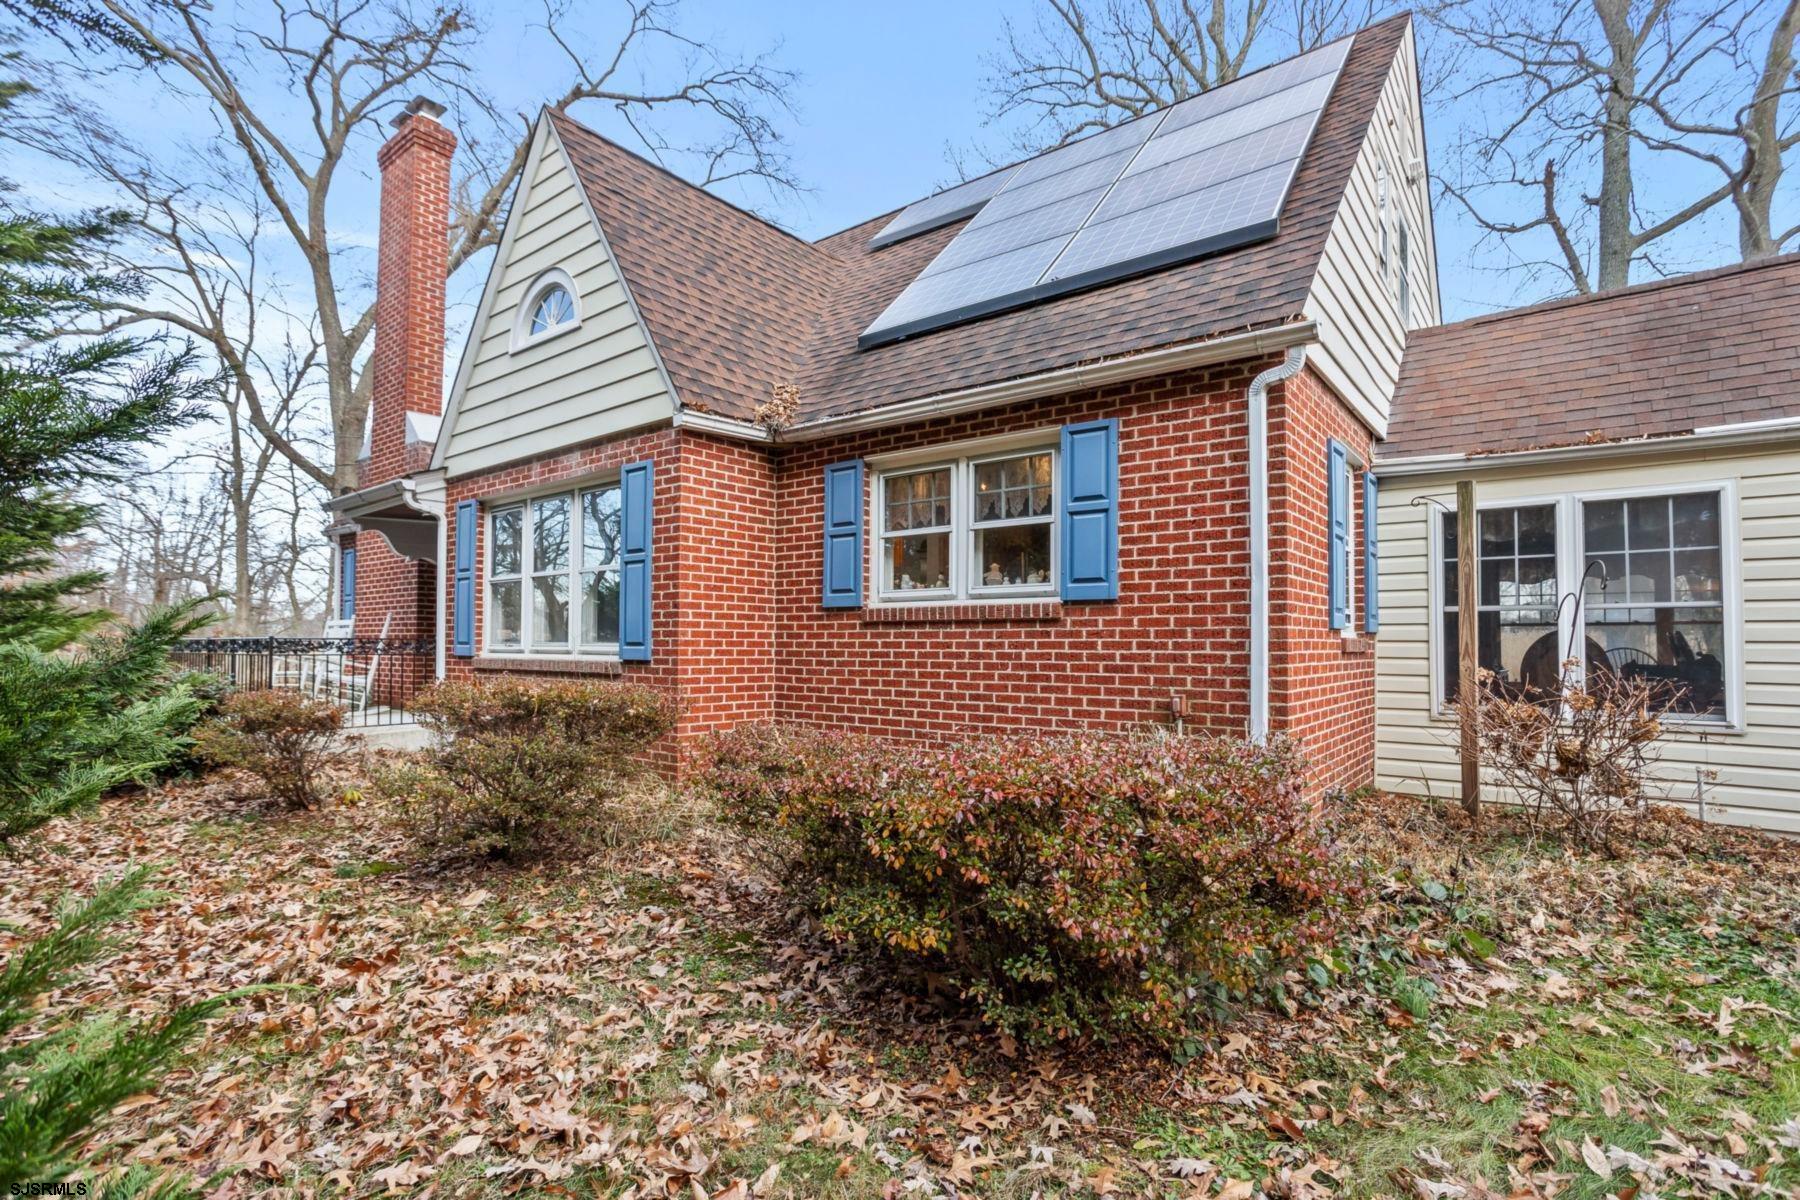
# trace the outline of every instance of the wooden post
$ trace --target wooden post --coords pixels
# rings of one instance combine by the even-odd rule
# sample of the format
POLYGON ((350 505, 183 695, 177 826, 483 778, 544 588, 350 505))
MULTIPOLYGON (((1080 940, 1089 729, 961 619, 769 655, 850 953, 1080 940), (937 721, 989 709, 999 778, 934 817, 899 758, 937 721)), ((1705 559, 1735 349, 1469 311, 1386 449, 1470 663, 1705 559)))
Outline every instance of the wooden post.
POLYGON ((1457 575, 1458 639, 1461 790, 1463 807, 1471 817, 1479 817, 1480 799, 1479 737, 1477 537, 1478 529, 1474 481, 1464 480, 1457 483, 1457 575))

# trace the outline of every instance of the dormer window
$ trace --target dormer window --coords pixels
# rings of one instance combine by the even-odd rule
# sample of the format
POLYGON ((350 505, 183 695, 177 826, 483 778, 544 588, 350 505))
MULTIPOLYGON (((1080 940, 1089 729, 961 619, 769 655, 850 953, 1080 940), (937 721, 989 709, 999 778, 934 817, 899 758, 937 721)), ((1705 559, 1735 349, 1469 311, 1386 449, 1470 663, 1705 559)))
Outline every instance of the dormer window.
POLYGON ((512 349, 516 352, 537 343, 571 331, 579 327, 581 319, 574 282, 564 270, 552 268, 535 279, 522 300, 515 325, 512 349))

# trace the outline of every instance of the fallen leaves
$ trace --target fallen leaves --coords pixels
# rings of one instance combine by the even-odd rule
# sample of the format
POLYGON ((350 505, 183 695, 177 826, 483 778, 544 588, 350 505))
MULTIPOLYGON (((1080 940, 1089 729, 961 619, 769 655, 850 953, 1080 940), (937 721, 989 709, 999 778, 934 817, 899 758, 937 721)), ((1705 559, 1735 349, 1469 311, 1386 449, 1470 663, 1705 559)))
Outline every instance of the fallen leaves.
MULTIPOLYGON (((1409 969, 1437 987, 1426 1015, 1388 1029, 1389 1003, 1354 979, 1330 973, 1293 981, 1318 993, 1289 1015, 1252 1010, 1179 1069, 1118 1046, 1042 1053, 896 998, 879 971, 779 926, 781 904, 727 844, 705 837, 574 870, 436 877, 359 867, 407 858, 369 807, 345 805, 280 820, 225 820, 207 787, 183 786, 54 826, 44 848, 0 882, 0 955, 49 918, 58 897, 137 857, 169 862, 168 895, 91 977, 51 997, 49 1011, 156 1010, 172 1000, 273 981, 296 986, 251 997, 214 1024, 194 1064, 118 1107, 99 1147, 113 1159, 226 1177, 213 1200, 278 1188, 285 1194, 602 1193, 642 1200, 783 1200, 832 1190, 854 1196, 952 1197, 1024 1184, 1043 1195, 1179 1195, 1207 1200, 1317 1200, 1376 1192, 1438 1200, 1550 1197, 1577 1185, 1621 1198, 1767 1195, 1800 1150, 1800 1113, 1770 1123, 1750 1111, 1772 1068, 1748 1037, 1771 1025, 1786 1029, 1786 1065, 1800 1058, 1793 1018, 1711 962, 1672 962, 1680 998, 1648 994, 1620 971, 1652 887, 1706 912, 1693 937, 1721 947, 1754 921, 1759 979, 1800 981, 1800 958, 1764 889, 1800 879, 1764 862, 1732 879, 1693 855, 1639 869, 1543 854, 1489 875, 1465 863, 1429 865, 1492 920, 1469 937, 1453 904, 1371 909, 1370 926, 1402 942, 1409 969), (1514 1068, 1555 1038, 1630 1043, 1731 1090, 1708 1129, 1662 1129, 1668 1097, 1628 1076, 1581 1093, 1514 1068), (1513 1117, 1504 1179, 1484 1180, 1448 1147, 1380 1178, 1343 1147, 1513 1117), (1478 1069, 1495 1074, 1458 1112, 1433 1108, 1422 1075, 1478 1069), (1620 1144, 1582 1121, 1603 1118, 1657 1129, 1656 1145, 1620 1144), (1648 1016, 1677 1021, 1688 1041, 1650 1048, 1638 1031, 1648 1016), (1552 898, 1580 892, 1589 908, 1582 922, 1546 914, 1575 911, 1552 898), (1181 1131, 1145 1136, 1141 1112, 1181 1131)), ((1411 809, 1374 821, 1389 840, 1404 838, 1411 809)), ((1417 887, 1396 883, 1384 905, 1417 904, 1417 887)), ((1404 854, 1442 853, 1435 834, 1404 854)))

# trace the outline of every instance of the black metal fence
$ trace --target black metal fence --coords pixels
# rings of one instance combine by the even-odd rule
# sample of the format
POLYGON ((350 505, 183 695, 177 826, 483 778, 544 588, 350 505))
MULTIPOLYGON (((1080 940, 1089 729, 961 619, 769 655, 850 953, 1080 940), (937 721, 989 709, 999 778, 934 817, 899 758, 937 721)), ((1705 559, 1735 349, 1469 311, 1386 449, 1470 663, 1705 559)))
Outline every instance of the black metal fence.
POLYGON ((412 697, 435 676, 435 645, 429 641, 405 642, 389 639, 274 637, 187 638, 178 643, 171 659, 180 667, 217 673, 242 690, 292 690, 343 706, 348 725, 400 724, 409 722, 412 697))

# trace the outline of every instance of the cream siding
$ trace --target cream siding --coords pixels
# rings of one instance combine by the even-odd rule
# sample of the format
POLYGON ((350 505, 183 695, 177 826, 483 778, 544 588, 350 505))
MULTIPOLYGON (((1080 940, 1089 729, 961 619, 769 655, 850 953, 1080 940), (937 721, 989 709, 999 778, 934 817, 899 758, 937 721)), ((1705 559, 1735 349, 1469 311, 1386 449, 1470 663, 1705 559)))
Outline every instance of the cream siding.
POLYGON ((1329 233, 1305 306, 1305 314, 1319 324, 1319 340, 1308 359, 1341 396, 1347 399, 1379 435, 1385 434, 1405 340, 1398 299, 1399 221, 1409 228, 1411 275, 1410 328, 1432 325, 1440 321, 1433 238, 1413 32, 1410 25, 1398 50, 1329 233), (1387 268, 1381 264, 1381 230, 1384 222, 1390 231, 1387 268), (1388 182, 1386 207, 1380 203, 1380 176, 1384 165, 1388 182), (1408 163, 1420 163, 1417 179, 1408 179, 1408 163))
MULTIPOLYGON (((1562 494, 1722 483, 1735 492, 1737 570, 1728 582, 1727 619, 1741 605, 1741 662, 1727 665, 1742 678, 1742 732, 1676 727, 1663 756, 1659 782, 1664 799, 1696 811, 1696 769, 1717 773, 1706 789, 1707 817, 1714 820, 1800 833, 1800 442, 1777 446, 1636 456, 1630 461, 1490 469, 1475 474, 1480 504, 1562 494)), ((1434 656, 1443 652, 1430 611, 1431 504, 1412 502, 1425 495, 1453 505, 1455 476, 1409 477, 1377 468, 1381 476, 1380 511, 1382 623, 1378 641, 1377 700, 1377 784, 1397 791, 1450 796, 1460 787, 1454 722, 1432 712, 1434 656)))
POLYGON ((573 173, 548 122, 539 122, 521 191, 515 203, 452 394, 439 461, 451 479, 670 419, 676 405, 653 348, 573 173), (581 322, 579 330, 514 351, 513 334, 520 307, 534 281, 552 267, 567 272, 576 284, 581 322))

